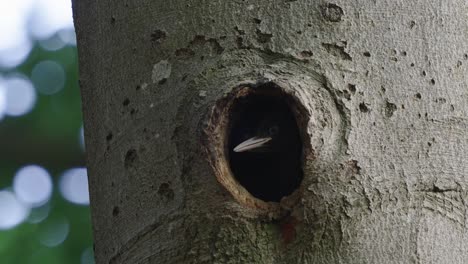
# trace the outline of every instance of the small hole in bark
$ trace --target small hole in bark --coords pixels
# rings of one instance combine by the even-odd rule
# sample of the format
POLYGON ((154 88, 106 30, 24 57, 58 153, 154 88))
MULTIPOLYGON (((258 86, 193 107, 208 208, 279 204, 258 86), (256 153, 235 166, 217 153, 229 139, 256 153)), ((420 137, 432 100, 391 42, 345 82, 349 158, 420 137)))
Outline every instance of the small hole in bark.
POLYGON ((348 84, 348 90, 353 94, 355 94, 356 90, 356 85, 352 84, 348 84))
MULTIPOLYGON (((234 100, 230 113, 227 149, 230 168, 235 178, 251 195, 264 201, 278 202, 284 197, 289 195, 298 188, 303 178, 302 165, 302 142, 295 116, 284 95, 274 94, 253 93, 234 100)), ((262 89, 275 89, 274 86, 265 85, 262 89)))
POLYGON ((129 149, 125 155, 124 162, 124 164, 125 168, 129 168, 132 167, 138 158, 138 155, 136 150, 132 148, 133 149, 129 149))
POLYGON ((325 19, 331 22, 340 22, 344 13, 343 9, 339 6, 335 4, 331 3, 329 3, 323 8, 322 13, 325 19))
POLYGON ((368 109, 367 105, 363 102, 359 104, 359 108, 361 112, 365 113, 369 112, 369 107, 368 109))
POLYGON ((166 83, 167 82, 167 78, 165 78, 161 79, 158 83, 160 85, 162 85, 166 83))
POLYGON ((173 200, 175 195, 173 190, 171 189, 170 184, 171 183, 163 183, 159 186, 158 193, 158 194, 162 196, 168 200, 173 200))
POLYGON ((167 33, 164 31, 158 29, 154 31, 153 32, 151 35, 151 41, 156 44, 160 44, 167 36, 167 33))
POLYGON ((312 52, 308 50, 304 50, 300 52, 300 56, 303 57, 309 57, 313 56, 313 52, 312 52))
POLYGON ((118 216, 120 211, 118 206, 116 206, 113 208, 112 214, 115 218, 116 217, 118 216))
POLYGON ((394 113, 397 109, 397 106, 393 103, 387 101, 386 103, 385 110, 385 114, 387 118, 388 116, 388 118, 392 117, 394 113))

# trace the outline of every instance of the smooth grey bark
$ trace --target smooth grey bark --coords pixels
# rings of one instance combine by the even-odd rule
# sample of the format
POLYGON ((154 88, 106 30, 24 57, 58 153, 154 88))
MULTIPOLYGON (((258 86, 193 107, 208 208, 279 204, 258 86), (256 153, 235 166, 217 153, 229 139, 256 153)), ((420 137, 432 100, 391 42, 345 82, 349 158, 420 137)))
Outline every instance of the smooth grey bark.
POLYGON ((332 2, 304 0, 219 1, 181 0, 90 1, 80 0, 73 3, 79 58, 96 259, 100 263, 468 263, 467 198, 468 104, 468 45, 467 2, 462 0, 444 1, 433 0, 395 1, 362 0, 358 1, 337 0, 332 2), (216 136, 210 117, 214 106, 236 87, 266 82, 277 84, 300 100, 308 112, 306 129, 310 151, 305 157, 303 182, 299 191, 299 202, 291 205, 265 204, 244 193, 231 194, 220 181, 223 163, 213 164, 213 154, 221 150, 205 145, 217 141, 206 139, 207 135, 216 136))

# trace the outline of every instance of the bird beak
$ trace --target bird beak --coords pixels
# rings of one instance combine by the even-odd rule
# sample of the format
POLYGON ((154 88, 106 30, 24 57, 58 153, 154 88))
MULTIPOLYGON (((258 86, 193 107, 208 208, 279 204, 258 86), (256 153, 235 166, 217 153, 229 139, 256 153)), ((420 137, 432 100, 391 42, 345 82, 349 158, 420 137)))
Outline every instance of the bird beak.
POLYGON ((241 143, 234 148, 234 152, 243 152, 259 148, 263 146, 273 138, 269 137, 259 138, 257 137, 253 137, 251 138, 246 140, 241 143))

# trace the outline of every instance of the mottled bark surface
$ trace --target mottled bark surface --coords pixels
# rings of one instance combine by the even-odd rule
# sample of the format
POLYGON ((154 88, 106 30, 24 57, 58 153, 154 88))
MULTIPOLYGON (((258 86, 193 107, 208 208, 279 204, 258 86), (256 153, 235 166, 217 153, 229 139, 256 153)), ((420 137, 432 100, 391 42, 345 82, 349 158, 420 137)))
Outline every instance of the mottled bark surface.
POLYGON ((468 263, 467 198, 468 106, 468 30, 466 1, 416 1, 338 0, 334 2, 302 0, 223 1, 181 0, 90 1, 74 1, 74 11, 78 42, 92 213, 97 263, 468 263), (266 82, 274 83, 295 97, 306 109, 305 143, 310 151, 304 154, 304 178, 294 204, 267 204, 244 193, 236 194, 220 181, 221 174, 230 171, 213 163, 213 152, 222 160, 224 151, 217 146, 206 146, 207 142, 218 142, 222 134, 213 133, 213 108, 235 88, 244 85, 254 86, 266 82))

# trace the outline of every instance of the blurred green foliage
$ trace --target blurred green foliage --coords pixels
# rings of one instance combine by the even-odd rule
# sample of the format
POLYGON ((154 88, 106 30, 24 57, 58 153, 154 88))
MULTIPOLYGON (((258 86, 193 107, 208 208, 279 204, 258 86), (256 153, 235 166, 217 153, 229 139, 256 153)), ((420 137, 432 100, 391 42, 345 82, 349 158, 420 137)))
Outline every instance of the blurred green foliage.
POLYGON ((52 95, 43 95, 38 92, 38 99, 32 111, 20 117, 6 117, 0 121, 0 189, 11 188, 13 177, 18 169, 27 164, 37 164, 47 169, 53 178, 54 186, 52 198, 49 200, 50 212, 47 218, 39 223, 31 223, 27 221, 9 230, 0 230, 0 264, 35 263, 60 264, 85 263, 93 263, 83 259, 83 255, 88 249, 88 256, 92 245, 92 239, 89 207, 73 204, 65 200, 59 192, 57 183, 60 175, 64 170, 74 167, 84 167, 84 153, 79 140, 80 130, 82 126, 81 109, 78 81, 77 51, 75 46, 68 46, 56 51, 48 51, 36 45, 25 62, 15 69, 0 70, 0 76, 19 73, 29 77, 34 66, 44 60, 52 60, 62 65, 66 73, 65 87, 57 93, 52 95), (69 232, 64 242, 54 247, 49 247, 40 242, 50 225, 61 219, 66 219, 69 224, 69 232))

